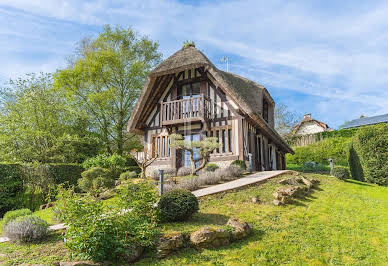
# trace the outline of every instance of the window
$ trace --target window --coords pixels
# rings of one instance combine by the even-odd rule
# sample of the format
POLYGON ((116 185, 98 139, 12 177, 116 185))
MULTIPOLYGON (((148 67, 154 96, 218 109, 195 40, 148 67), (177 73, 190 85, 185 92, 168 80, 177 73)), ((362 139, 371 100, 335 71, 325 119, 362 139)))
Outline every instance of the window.
POLYGON ((232 135, 232 129, 229 129, 227 130, 228 134, 228 140, 229 144, 228 142, 229 146, 228 144, 229 148, 229 152, 233 152, 233 146, 232 142, 233 144, 232 135))
POLYGON ((226 152, 226 142, 225 144, 226 136, 226 130, 221 130, 222 146, 221 146, 223 154, 224 153, 226 152))
POLYGON ((200 84, 199 82, 195 82, 195 83, 184 84, 178 88, 178 99, 185 99, 197 96, 201 95, 200 94, 200 84))
POLYGON ((153 145, 154 149, 153 151, 153 155, 158 157, 159 158, 165 158, 170 157, 170 139, 167 137, 169 136, 159 136, 153 138, 153 145))
POLYGON ((264 98, 263 99, 263 118, 267 123, 268 121, 268 113, 269 105, 268 101, 264 98))

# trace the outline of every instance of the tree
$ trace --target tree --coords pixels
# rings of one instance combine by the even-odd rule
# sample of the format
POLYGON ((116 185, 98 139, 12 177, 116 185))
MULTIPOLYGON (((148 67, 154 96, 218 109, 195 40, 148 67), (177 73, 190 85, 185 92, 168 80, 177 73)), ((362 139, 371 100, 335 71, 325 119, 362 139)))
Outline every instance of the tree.
POLYGON ((342 129, 350 123, 350 121, 345 121, 341 126, 340 124, 339 129, 342 129))
POLYGON ((176 148, 188 151, 190 155, 191 169, 191 174, 194 175, 206 166, 210 159, 210 154, 216 149, 220 147, 217 137, 208 137, 200 141, 185 141, 183 136, 178 134, 170 135, 171 142, 170 146, 173 148, 176 148), (196 153, 199 155, 198 158, 195 158, 196 153), (198 167, 195 164, 201 162, 198 167))
POLYGON ((152 156, 152 154, 148 153, 146 149, 144 152, 139 152, 135 149, 133 149, 130 154, 133 159, 135 160, 139 167, 140 167, 141 171, 140 177, 142 178, 146 178, 146 171, 147 167, 153 163, 156 159, 157 158, 156 156, 152 156))
POLYGON ((275 129, 282 137, 289 135, 294 127, 296 126, 301 119, 301 115, 295 112, 290 111, 288 107, 284 104, 281 103, 276 105, 275 110, 275 129))
POLYGON ((109 26, 105 26, 104 31, 95 39, 86 39, 82 41, 76 52, 75 58, 69 62, 69 66, 55 74, 55 84, 58 89, 64 89, 70 97, 78 103, 79 108, 85 111, 93 122, 96 130, 108 153, 116 152, 122 156, 126 141, 134 137, 132 134, 125 134, 126 127, 132 111, 148 74, 161 60, 161 54, 157 51, 158 43, 151 41, 147 37, 139 36, 130 28, 126 29, 117 26, 113 29, 109 26))
POLYGON ((10 81, 7 87, 0 90, 0 160, 7 161, 16 161, 29 162, 36 161, 44 163, 49 162, 78 162, 77 159, 82 160, 84 154, 87 154, 98 146, 92 135, 87 131, 88 125, 81 112, 75 109, 71 102, 67 101, 64 94, 60 91, 54 91, 52 88, 52 75, 42 73, 38 75, 34 74, 27 74, 25 78, 20 78, 10 81), (64 149, 65 146, 73 146, 75 149, 64 149), (77 145, 71 145, 76 139, 77 145), (83 146, 85 152, 81 152, 83 146))

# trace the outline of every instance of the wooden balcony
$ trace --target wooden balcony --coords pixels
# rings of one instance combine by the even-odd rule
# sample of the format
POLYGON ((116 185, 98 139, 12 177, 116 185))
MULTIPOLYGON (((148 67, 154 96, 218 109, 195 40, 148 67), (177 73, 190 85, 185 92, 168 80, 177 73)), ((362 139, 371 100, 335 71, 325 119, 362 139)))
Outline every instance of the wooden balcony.
POLYGON ((177 100, 166 102, 161 103, 161 120, 162 126, 176 124, 182 124, 192 122, 200 121, 207 122, 212 117, 213 113, 213 106, 209 98, 202 94, 202 95, 186 99, 177 100))

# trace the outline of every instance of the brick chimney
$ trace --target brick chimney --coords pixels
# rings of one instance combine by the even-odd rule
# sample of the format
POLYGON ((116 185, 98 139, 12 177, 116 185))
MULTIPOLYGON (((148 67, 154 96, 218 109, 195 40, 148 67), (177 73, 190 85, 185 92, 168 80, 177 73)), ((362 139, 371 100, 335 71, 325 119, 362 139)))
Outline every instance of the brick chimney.
POLYGON ((311 114, 305 114, 303 120, 310 120, 311 118, 311 114))

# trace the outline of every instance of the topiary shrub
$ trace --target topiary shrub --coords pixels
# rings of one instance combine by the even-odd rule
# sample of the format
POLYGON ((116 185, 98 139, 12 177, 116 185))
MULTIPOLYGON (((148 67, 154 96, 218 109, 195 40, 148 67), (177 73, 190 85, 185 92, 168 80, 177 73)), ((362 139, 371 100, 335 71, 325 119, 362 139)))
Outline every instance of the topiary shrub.
POLYGON ((113 173, 114 178, 118 178, 122 172, 124 172, 126 168, 127 159, 125 157, 115 154, 111 155, 101 154, 97 156, 87 160, 82 164, 85 169, 90 169, 94 167, 98 167, 107 169, 111 170, 112 175, 113 173))
POLYGON ((350 178, 350 174, 348 168, 339 166, 337 166, 332 169, 331 174, 340 180, 344 180, 350 178))
POLYGON ((115 181, 110 170, 98 167, 94 167, 82 173, 82 178, 78 180, 78 184, 79 188, 86 192, 90 192, 95 195, 107 189, 114 187, 115 181))
POLYGON ((197 198, 190 192, 186 190, 180 189, 170 191, 162 195, 158 204, 161 212, 161 216, 164 221, 183 221, 188 219, 195 213, 199 210, 199 206, 197 198))
POLYGON ((29 215, 32 215, 32 211, 29 209, 20 209, 16 210, 6 212, 3 218, 3 226, 7 224, 9 222, 16 219, 16 218, 29 215))
POLYGON ((120 179, 122 180, 126 180, 138 177, 138 174, 134 171, 128 171, 126 172, 125 172, 120 175, 120 179))
POLYGON ((232 162, 231 165, 232 166, 237 166, 241 168, 241 169, 245 171, 247 168, 245 162, 241 160, 236 160, 232 162))
POLYGON ((47 222, 36 216, 29 215, 25 216, 19 217, 9 222, 3 226, 3 231, 4 235, 13 241, 28 242, 41 239, 48 234, 48 226, 47 222))
POLYGON ((232 180, 236 179, 242 176, 243 172, 243 170, 240 166, 234 165, 232 165, 227 167, 218 169, 215 171, 215 175, 219 176, 221 179, 225 181, 232 180))
POLYGON ((219 166, 216 164, 210 163, 212 164, 208 164, 205 168, 206 171, 214 172, 215 170, 219 169, 219 166))

